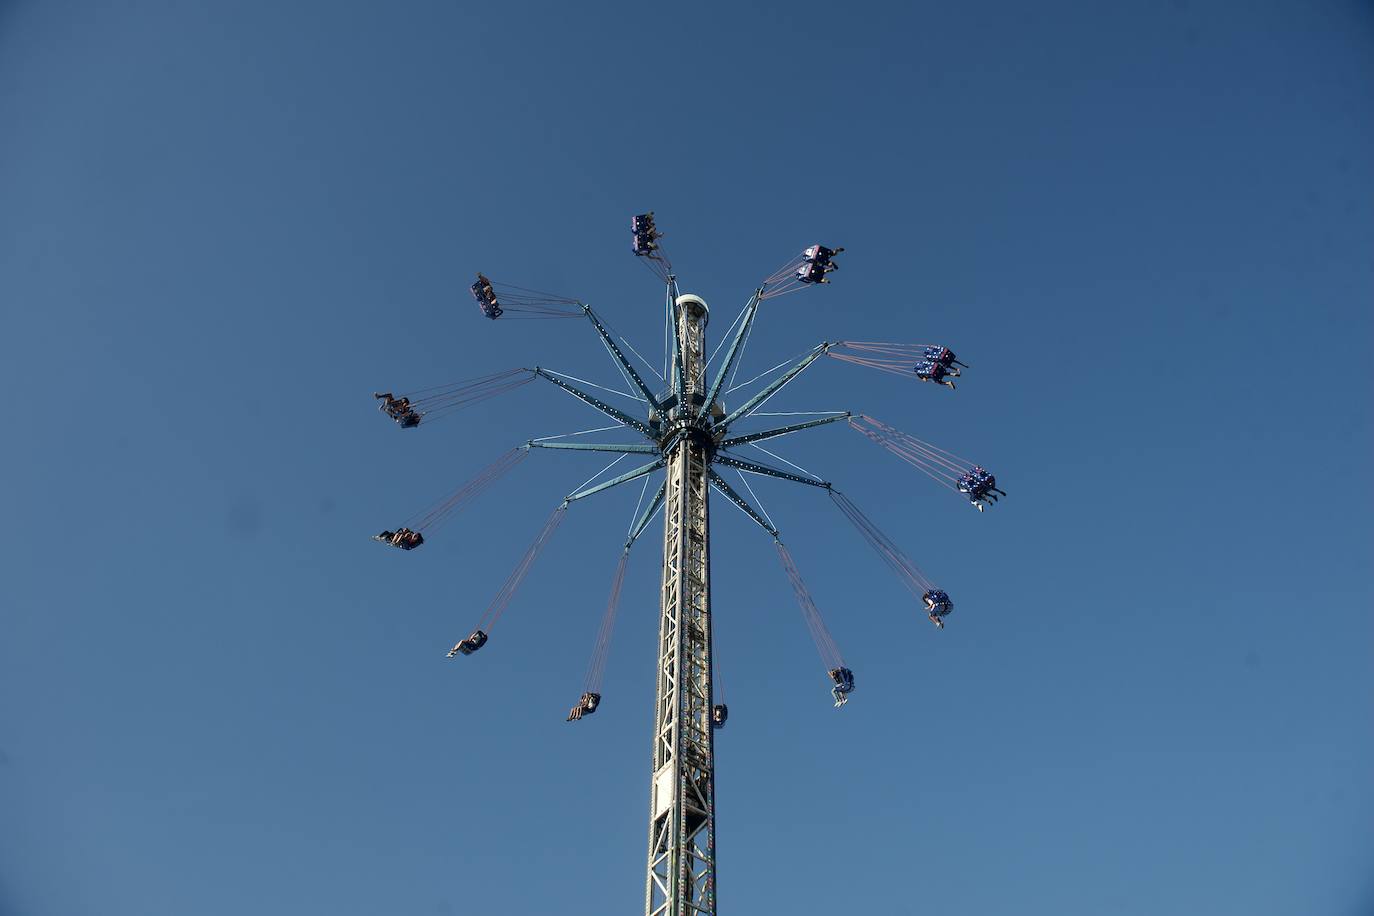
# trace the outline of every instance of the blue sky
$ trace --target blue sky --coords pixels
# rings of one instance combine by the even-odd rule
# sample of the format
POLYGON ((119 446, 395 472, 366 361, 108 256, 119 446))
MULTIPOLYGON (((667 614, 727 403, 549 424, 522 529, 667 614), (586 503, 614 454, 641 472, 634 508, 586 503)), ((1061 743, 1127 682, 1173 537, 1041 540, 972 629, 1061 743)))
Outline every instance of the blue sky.
POLYGON ((838 425, 786 443, 782 454, 836 481, 954 597, 958 610, 938 633, 822 494, 781 483, 757 483, 859 680, 853 703, 832 710, 822 668, 767 539, 717 499, 713 565, 717 650, 732 719, 717 741, 721 913, 1365 914, 1374 911, 1374 683, 1369 511, 1371 297, 1374 291, 1374 10, 1360 2, 601 5, 10 3, 0 8, 0 373, 16 410, 5 438, 0 629, 0 911, 3 915, 629 913, 641 907, 652 707, 657 525, 633 555, 600 712, 567 726, 637 490, 575 506, 482 654, 446 662, 558 499, 601 465, 587 456, 536 454, 416 553, 390 552, 367 538, 453 489, 513 443, 598 425, 598 415, 548 386, 531 385, 433 426, 402 432, 376 413, 371 397, 539 362, 608 384, 616 377, 588 327, 572 322, 482 322, 464 289, 473 271, 589 300, 644 351, 660 339, 661 289, 628 253, 628 215, 654 208, 685 288, 711 301, 718 335, 760 278, 815 240, 847 247, 835 284, 768 303, 744 368, 760 370, 821 340, 944 341, 972 366, 956 393, 824 360, 775 401, 776 409, 859 409, 991 467, 1010 496, 983 515, 838 425))

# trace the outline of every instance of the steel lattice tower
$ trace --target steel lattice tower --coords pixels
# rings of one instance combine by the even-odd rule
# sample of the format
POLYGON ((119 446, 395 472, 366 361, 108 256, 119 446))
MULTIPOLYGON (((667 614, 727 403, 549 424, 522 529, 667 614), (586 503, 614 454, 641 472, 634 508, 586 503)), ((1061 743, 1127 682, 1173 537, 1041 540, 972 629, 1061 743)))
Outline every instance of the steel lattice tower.
POLYGON ((715 845, 709 491, 715 488, 776 540, 779 532, 715 471, 714 465, 829 489, 829 483, 741 459, 726 450, 850 418, 848 411, 815 412, 827 415, 782 427, 731 436, 729 431, 827 351, 829 344, 821 343, 728 414, 720 397, 750 333, 767 285, 755 291, 738 318, 728 347, 708 386, 705 335, 710 309, 699 296, 680 294, 675 276, 666 274, 669 390, 656 393, 648 386, 590 306, 579 304, 624 376, 638 392, 649 411, 646 420, 633 417, 579 387, 562 374, 538 367, 532 371, 649 440, 645 443, 591 443, 532 440, 525 447, 657 455, 650 463, 569 495, 564 505, 665 468, 664 484, 630 529, 627 551, 661 505, 665 519, 646 887, 646 916, 715 916, 715 845))
POLYGON ((704 339, 708 313, 702 301, 686 295, 678 300, 676 335, 681 358, 677 405, 672 409, 662 442, 666 463, 664 544, 646 896, 646 913, 650 916, 683 916, 715 913, 714 772, 712 713, 710 582, 709 467, 716 446, 706 421, 698 416, 704 397, 704 339))

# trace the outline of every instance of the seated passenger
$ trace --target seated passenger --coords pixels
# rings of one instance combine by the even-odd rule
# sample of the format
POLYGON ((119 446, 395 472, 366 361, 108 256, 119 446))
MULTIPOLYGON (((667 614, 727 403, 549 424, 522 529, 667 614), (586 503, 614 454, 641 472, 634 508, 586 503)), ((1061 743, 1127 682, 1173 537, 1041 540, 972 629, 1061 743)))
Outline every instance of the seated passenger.
POLYGON ((460 653, 464 655, 470 655, 486 644, 488 637, 482 630, 476 630, 467 638, 456 644, 447 656, 451 658, 460 653))
POLYGON ((633 249, 636 256, 650 256, 658 248, 657 239, 661 237, 661 233, 657 232, 652 212, 632 217, 633 249))
POLYGON ((495 302, 497 298, 491 281, 483 275, 479 273, 476 281, 472 284, 470 288, 475 298, 480 302, 495 302))
POLYGON ((405 550, 411 550, 423 544, 425 539, 421 533, 402 527, 397 530, 391 537, 390 542, 395 546, 405 550))
POLYGON ((979 466, 975 466, 970 473, 973 475, 979 486, 983 490, 984 494, 994 502, 997 501, 997 493, 1005 497, 1005 493, 996 487, 996 480, 995 476, 979 466))
POLYGON ((937 362, 928 359, 924 359, 917 362, 913 370, 919 380, 945 385, 954 390, 956 385, 945 377, 950 374, 944 366, 937 362))
POLYGON ((391 392, 385 393, 374 393, 374 397, 382 401, 378 409, 386 413, 394 419, 398 418, 411 408, 408 397, 394 398, 391 392))
POLYGON ((796 270, 796 279, 806 284, 830 282, 826 276, 827 268, 819 263, 806 262, 796 270))
POLYGON ((854 688, 854 679, 852 671, 847 668, 841 667, 828 671, 833 683, 832 694, 836 700, 835 704, 837 708, 847 703, 848 695, 854 688))
POLYGON ((396 534, 389 530, 385 530, 380 533, 373 536, 373 539, 386 543, 391 543, 396 534))
POLYGON ((931 589, 924 594, 922 599, 927 609, 929 619, 940 629, 944 629, 943 617, 949 614, 953 608, 953 604, 947 593, 938 589, 931 589))
POLYGON ((818 264, 829 269, 836 269, 839 265, 832 265, 831 261, 834 256, 844 251, 843 247, 831 249, 817 243, 805 249, 804 258, 809 262, 818 264))
POLYGON ((940 346, 926 346, 923 351, 923 358, 935 362, 942 366, 953 376, 957 376, 961 373, 956 366, 968 367, 957 361, 953 352, 946 347, 940 346))
POLYGON ((728 707, 724 704, 717 704, 712 707, 711 719, 713 728, 718 729, 723 728, 728 718, 728 707))
POLYGON ((500 305, 491 282, 483 275, 479 273, 477 281, 472 284, 470 288, 474 297, 478 303, 482 314, 489 319, 495 320, 503 314, 503 310, 500 305))
POLYGON ((958 491, 965 494, 979 511, 983 511, 984 501, 996 503, 999 494, 1005 497, 1005 493, 997 488, 995 477, 979 466, 975 466, 970 471, 960 476, 955 483, 958 491))
POLYGON ((600 702, 600 694, 593 692, 584 692, 576 705, 572 708, 566 721, 577 721, 585 715, 589 715, 595 712, 600 702))
POLYGON ((407 411, 405 414, 397 418, 397 420, 402 428, 413 428, 420 424, 422 415, 412 409, 407 411))
POLYGON ((967 473, 960 476, 955 483, 958 492, 965 494, 973 505, 981 512, 984 508, 982 500, 985 495, 980 489, 973 476, 967 473))

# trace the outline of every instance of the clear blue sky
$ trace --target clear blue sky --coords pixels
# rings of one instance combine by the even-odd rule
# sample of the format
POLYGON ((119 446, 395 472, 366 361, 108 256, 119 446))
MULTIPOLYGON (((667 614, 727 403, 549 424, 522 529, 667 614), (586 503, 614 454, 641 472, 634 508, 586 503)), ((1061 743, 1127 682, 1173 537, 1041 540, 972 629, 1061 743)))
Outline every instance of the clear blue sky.
POLYGON ((660 287, 628 254, 627 216, 655 209, 685 287, 713 303, 718 335, 758 279, 814 240, 848 247, 834 286, 770 302, 748 356, 756 371, 824 338, 948 342, 972 368, 955 394, 825 360, 775 404, 862 410, 990 466, 1011 496, 984 515, 838 426, 789 443, 783 454, 837 481, 956 598, 948 630, 936 632, 822 494, 757 483, 859 679, 853 703, 839 712, 768 540, 717 500, 713 574, 718 646, 732 717, 717 741, 721 913, 1366 915, 1374 911, 1374 621, 1371 617, 1371 304, 1374 300, 1374 14, 1366 1, 854 4, 8 3, 0 5, 0 373, 14 410, 0 455, 0 913, 9 916, 159 916, 632 913, 641 909, 652 706, 657 524, 633 558, 600 712, 567 726, 635 492, 575 506, 485 651, 451 663, 443 653, 470 629, 554 503, 598 466, 594 458, 538 453, 415 554, 369 541, 524 438, 597 426, 599 416, 548 386, 530 386, 443 423, 403 433, 375 412, 371 391, 425 386, 537 362, 607 383, 616 377, 588 328, 573 322, 482 322, 464 288, 474 270, 590 300, 645 350, 659 340, 660 287))

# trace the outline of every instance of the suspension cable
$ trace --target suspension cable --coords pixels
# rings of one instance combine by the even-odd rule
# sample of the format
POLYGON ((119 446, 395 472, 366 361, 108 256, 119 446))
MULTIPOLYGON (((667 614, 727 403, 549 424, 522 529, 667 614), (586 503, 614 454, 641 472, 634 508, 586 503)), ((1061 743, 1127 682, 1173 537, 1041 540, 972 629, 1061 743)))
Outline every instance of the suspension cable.
POLYGON ((630 551, 627 547, 622 552, 614 574, 609 599, 599 627, 593 650, 584 679, 584 693, 600 693, 603 681, 630 551))
POLYGON ((709 367, 721 350, 731 338, 731 334, 739 323, 743 317, 748 308, 748 303, 737 313, 737 314, 729 327, 725 330, 716 346, 711 353, 705 364, 705 368, 709 369, 709 367))
POLYGON ((749 386, 775 371, 797 362, 802 356, 796 356, 783 361, 771 368, 766 370, 748 381, 739 384, 729 388, 725 393, 727 395, 735 391, 749 386))
POLYGON ((613 389, 582 379, 576 377, 564 372, 545 368, 544 371, 581 384, 635 400, 641 403, 647 403, 641 396, 613 389))
POLYGON ((403 393, 400 398, 394 398, 388 393, 382 409, 396 421, 413 420, 402 425, 413 426, 425 421, 432 422, 463 408, 522 386, 536 378, 531 369, 515 368, 478 377, 403 393))
POLYGON ((897 546, 889 537, 885 534, 845 495, 832 489, 830 493, 831 498, 854 527, 895 574, 905 587, 919 600, 928 592, 937 587, 897 546))
POLYGON ((591 434, 593 433, 626 428, 623 424, 616 424, 614 425, 592 429, 569 433, 543 437, 533 439, 530 441, 540 442, 591 434))
POLYGON ((957 482, 960 476, 973 466, 970 462, 952 453, 910 436, 871 417, 862 414, 849 419, 848 424, 869 439, 927 475, 942 485, 957 491, 957 482))
POLYGON ((629 457, 629 453, 620 455, 599 471, 578 486, 568 492, 573 494, 577 493, 593 481, 620 462, 629 457))
POLYGON ((778 555, 791 584, 807 625, 820 656, 828 671, 844 667, 844 662, 839 649, 824 621, 802 578, 788 549, 779 539, 774 541, 778 555))
POLYGON ((405 526, 415 531, 432 531, 463 508, 497 480, 518 465, 528 454, 527 450, 517 447, 506 452, 452 494, 426 510, 422 510, 406 520, 405 526))
POLYGON ((598 318, 607 329, 610 332, 634 355, 640 360, 649 371, 659 378, 660 382, 664 382, 663 376, 658 371, 633 345, 628 338, 623 334, 614 326, 605 320, 603 316, 598 315, 598 318))
POLYGON ((479 622, 477 629, 489 633, 511 601, 547 542, 562 520, 567 510, 567 503, 561 503, 552 513, 535 539, 496 595, 479 622))
POLYGON ((808 470, 765 448, 754 443, 747 443, 756 449, 808 476, 815 480, 823 482, 823 478, 816 475, 808 470))
POLYGON ((582 317, 582 303, 576 299, 496 281, 479 274, 479 285, 483 278, 491 285, 489 300, 476 288, 473 293, 485 317, 507 319, 557 319, 582 317))
POLYGON ((652 474, 646 474, 641 489, 639 496, 634 509, 630 517, 630 522, 627 531, 627 537, 633 533, 634 527, 639 515, 647 490, 648 485, 653 476, 652 474))
POLYGON ((766 521, 776 530, 776 526, 767 512, 763 502, 752 489, 752 487, 743 471, 736 469, 737 474, 746 489, 754 499, 766 521))
POLYGON ((828 415, 835 415, 847 413, 847 411, 798 411, 776 412, 751 411, 749 417, 770 416, 805 416, 828 415))

